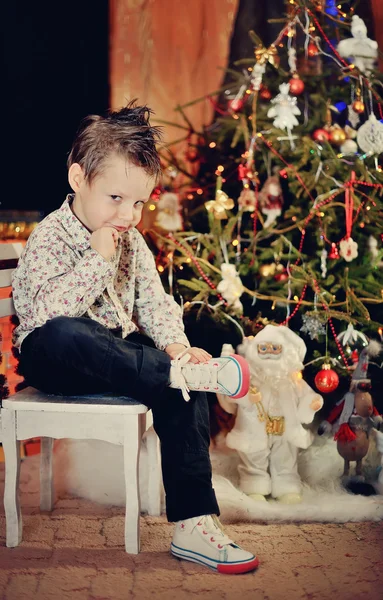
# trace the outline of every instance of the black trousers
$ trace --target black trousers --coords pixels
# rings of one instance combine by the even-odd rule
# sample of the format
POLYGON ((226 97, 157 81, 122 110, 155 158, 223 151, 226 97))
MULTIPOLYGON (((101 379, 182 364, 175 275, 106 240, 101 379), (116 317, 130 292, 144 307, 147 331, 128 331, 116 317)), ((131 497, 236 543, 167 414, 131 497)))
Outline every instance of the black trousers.
POLYGON ((29 334, 22 343, 20 358, 20 370, 28 384, 47 393, 67 395, 110 393, 129 396, 140 401, 152 409, 154 427, 161 441, 162 470, 166 499, 167 518, 171 522, 206 514, 220 514, 211 480, 209 415, 206 393, 192 392, 190 402, 185 402, 180 391, 168 387, 170 364, 170 358, 166 353, 155 348, 152 340, 139 334, 132 334, 123 340, 120 332, 110 330, 88 318, 56 317, 29 334))

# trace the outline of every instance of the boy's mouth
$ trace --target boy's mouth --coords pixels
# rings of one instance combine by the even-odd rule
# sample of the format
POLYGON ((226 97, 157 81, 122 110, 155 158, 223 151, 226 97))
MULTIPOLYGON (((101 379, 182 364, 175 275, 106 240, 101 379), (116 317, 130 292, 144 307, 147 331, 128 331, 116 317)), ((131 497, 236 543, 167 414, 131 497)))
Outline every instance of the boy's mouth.
POLYGON ((125 227, 121 226, 116 226, 118 225, 111 224, 111 228, 112 227, 117 231, 120 233, 126 232, 130 227, 130 226, 125 227))

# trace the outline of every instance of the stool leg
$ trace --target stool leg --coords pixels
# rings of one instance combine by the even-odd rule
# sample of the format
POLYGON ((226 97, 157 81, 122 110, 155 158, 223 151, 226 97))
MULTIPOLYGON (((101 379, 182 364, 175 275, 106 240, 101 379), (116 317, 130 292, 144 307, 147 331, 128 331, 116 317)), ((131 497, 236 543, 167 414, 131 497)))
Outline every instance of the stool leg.
POLYGON ((160 454, 159 439, 152 426, 146 431, 146 444, 148 456, 148 514, 151 516, 160 516, 161 512, 161 473, 160 454))
POLYGON ((8 409, 2 409, 2 442, 4 451, 5 463, 5 478, 4 503, 6 522, 6 547, 13 547, 18 546, 22 538, 22 519, 19 502, 20 455, 20 446, 16 436, 16 412, 8 409))
POLYGON ((141 437, 141 427, 140 414, 133 416, 129 416, 124 418, 124 466, 125 480, 126 502, 125 529, 125 544, 126 552, 133 554, 138 554, 140 547, 139 521, 140 517, 140 509, 138 481, 138 466, 141 437))
POLYGON ((51 511, 54 503, 54 499, 53 470, 53 447, 54 439, 49 437, 42 437, 41 440, 40 473, 40 507, 41 511, 51 511))

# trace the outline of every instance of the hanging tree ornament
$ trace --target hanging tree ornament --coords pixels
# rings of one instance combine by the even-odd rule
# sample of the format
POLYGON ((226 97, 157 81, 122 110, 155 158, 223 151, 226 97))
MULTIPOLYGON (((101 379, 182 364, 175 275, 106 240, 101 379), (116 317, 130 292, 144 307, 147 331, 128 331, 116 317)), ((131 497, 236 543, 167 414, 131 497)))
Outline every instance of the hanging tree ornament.
POLYGON ((274 105, 268 111, 267 116, 274 119, 273 123, 274 127, 281 129, 286 130, 289 137, 291 147, 294 148, 294 145, 291 134, 293 127, 299 125, 296 115, 300 115, 301 112, 297 105, 297 98, 289 95, 290 86, 289 83, 284 83, 279 86, 280 93, 270 102, 274 105))
POLYGON ((268 62, 276 68, 280 67, 279 66, 280 60, 276 46, 273 44, 271 44, 268 49, 261 44, 255 49, 255 56, 257 63, 261 65, 266 65, 268 62))
POLYGON ((354 111, 353 106, 353 104, 349 104, 351 105, 348 105, 348 120, 353 128, 355 129, 358 125, 360 121, 360 118, 358 113, 354 111))
POLYGON ((380 122, 372 112, 367 121, 358 129, 357 138, 358 145, 364 152, 378 155, 383 152, 383 123, 380 122))
POLYGON ((236 269, 235 265, 227 263, 222 263, 221 268, 222 279, 217 286, 217 290, 228 303, 230 308, 239 313, 243 313, 243 306, 239 299, 244 291, 244 287, 236 269))
POLYGON ((340 41, 337 47, 337 50, 342 58, 346 58, 358 68, 360 72, 367 74, 373 70, 377 59, 378 51, 378 45, 376 41, 367 37, 367 28, 363 20, 357 15, 353 15, 352 20, 351 29, 352 37, 340 41))
POLYGON ((319 49, 316 43, 312 42, 311 42, 308 44, 307 51, 308 56, 312 58, 313 57, 317 56, 319 53, 319 49))
POLYGON ((158 211, 155 224, 162 229, 169 232, 179 231, 183 229, 183 225, 179 197, 177 194, 170 192, 164 192, 160 197, 157 204, 158 211))
POLYGON ((314 141, 318 142, 329 141, 330 137, 330 135, 328 131, 324 129, 320 128, 320 129, 315 130, 312 135, 314 141))
POLYGON ((262 79, 263 75, 265 72, 266 68, 266 64, 261 64, 255 63, 250 78, 250 80, 253 91, 259 91, 262 83, 262 79))
POLYGON ((339 384, 339 377, 337 373, 331 368, 330 364, 324 364, 322 369, 317 373, 314 380, 317 388, 321 393, 330 393, 336 390, 339 384))
POLYGON ((329 141, 334 145, 339 146, 343 144, 347 138, 345 131, 339 126, 335 125, 331 127, 331 128, 329 136, 329 141))
POLYGON ((340 258, 339 252, 337 247, 336 243, 332 243, 330 252, 328 256, 328 258, 332 260, 336 260, 340 258))
POLYGON ((279 167, 274 167, 273 174, 268 177, 259 193, 258 198, 262 213, 267 217, 263 225, 264 228, 270 226, 282 212, 283 203, 284 201, 279 176, 279 167))
POLYGON ((321 253, 321 274, 323 279, 325 279, 327 276, 327 261, 328 253, 326 249, 324 248, 321 253))
POLYGON ((217 185, 215 199, 205 202, 205 206, 207 211, 213 213, 214 217, 219 220, 225 219, 229 218, 227 216, 226 210, 231 210, 234 206, 234 201, 224 192, 223 192, 221 188, 222 184, 222 179, 219 175, 217 178, 217 185))
POLYGON ((364 333, 357 331, 351 323, 349 323, 347 329, 339 334, 338 334, 337 338, 340 343, 345 347, 348 345, 356 344, 360 339, 364 346, 368 344, 368 340, 364 333))
POLYGON ((311 314, 305 313, 302 317, 303 324, 299 331, 301 331, 308 334, 311 340, 318 340, 320 335, 326 335, 326 330, 322 322, 318 318, 315 314, 309 313, 311 314))
POLYGON ((259 95, 262 100, 266 101, 270 101, 272 96, 270 89, 266 86, 262 84, 260 88, 260 90, 259 95))
POLYGON ((257 197, 255 191, 249 188, 243 188, 238 199, 238 205, 240 209, 246 212, 253 212, 256 208, 257 201, 257 197))
POLYGON ((343 154, 356 154, 358 151, 358 146, 356 142, 352 139, 346 139, 342 144, 340 147, 340 152, 343 154))
POLYGON ((358 244, 351 237, 353 218, 353 209, 354 205, 353 194, 353 185, 356 177, 354 171, 352 171, 350 181, 346 182, 345 197, 345 210, 346 232, 346 237, 340 243, 340 254, 348 263, 358 256, 358 244))

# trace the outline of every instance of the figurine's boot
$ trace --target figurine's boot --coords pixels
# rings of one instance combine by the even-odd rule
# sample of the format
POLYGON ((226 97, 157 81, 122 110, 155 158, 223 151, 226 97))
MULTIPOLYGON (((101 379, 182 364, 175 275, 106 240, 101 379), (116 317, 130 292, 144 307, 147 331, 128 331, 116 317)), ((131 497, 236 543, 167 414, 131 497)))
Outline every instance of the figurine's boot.
POLYGON ((290 505, 294 504, 298 504, 302 502, 302 498, 301 494, 297 493, 286 493, 277 498, 278 501, 284 504, 288 504, 290 505))
POLYGON ((264 495, 256 493, 252 494, 247 494, 249 498, 250 498, 255 501, 259 502, 259 501, 263 502, 267 502, 267 501, 264 495))

